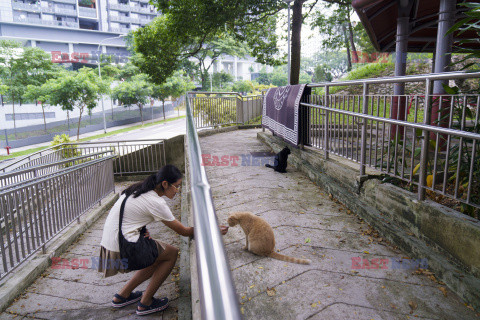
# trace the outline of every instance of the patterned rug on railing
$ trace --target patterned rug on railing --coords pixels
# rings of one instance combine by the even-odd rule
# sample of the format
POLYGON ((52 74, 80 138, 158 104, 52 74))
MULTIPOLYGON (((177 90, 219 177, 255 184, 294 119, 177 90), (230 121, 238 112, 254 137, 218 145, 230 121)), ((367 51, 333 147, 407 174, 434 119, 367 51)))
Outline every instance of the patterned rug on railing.
POLYGON ((308 115, 300 112, 300 102, 311 94, 311 87, 306 87, 305 83, 300 85, 290 85, 281 87, 271 88, 266 93, 263 103, 263 109, 262 126, 269 129, 274 133, 294 145, 298 145, 301 143, 306 144, 307 138, 307 134, 302 134, 302 130, 307 129, 301 124, 308 123, 308 119, 303 119, 308 115))

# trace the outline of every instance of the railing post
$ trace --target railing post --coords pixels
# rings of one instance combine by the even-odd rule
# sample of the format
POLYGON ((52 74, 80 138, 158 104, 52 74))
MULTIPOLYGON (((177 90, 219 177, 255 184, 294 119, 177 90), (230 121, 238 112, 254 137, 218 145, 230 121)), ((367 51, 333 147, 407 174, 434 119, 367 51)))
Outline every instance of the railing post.
MULTIPOLYGON (((329 147, 328 139, 329 131, 328 133, 329 118, 328 120, 329 115, 329 111, 325 109, 324 128, 324 141, 325 155, 325 159, 328 160, 329 158, 329 147)), ((329 87, 327 84, 325 87, 325 107, 329 108, 329 87)))
MULTIPOLYGON (((363 120, 362 128, 361 147, 361 155, 360 172, 360 176, 364 176, 365 174, 365 167, 367 147, 366 148, 367 138, 367 125, 368 121, 365 117, 363 120)), ((368 115, 368 90, 369 86, 365 81, 363 84, 363 108, 362 113, 366 115, 367 113, 368 115)))
MULTIPOLYGON (((426 180, 427 172, 428 155, 429 143, 429 132, 424 129, 423 132, 423 143, 421 151, 420 165, 420 169, 418 185, 418 200, 421 201, 425 199, 425 190, 424 188, 426 180)), ((431 111, 431 104, 430 100, 431 92, 431 81, 428 77, 426 80, 425 96, 424 107, 424 119, 423 123, 426 125, 430 125, 431 111)))

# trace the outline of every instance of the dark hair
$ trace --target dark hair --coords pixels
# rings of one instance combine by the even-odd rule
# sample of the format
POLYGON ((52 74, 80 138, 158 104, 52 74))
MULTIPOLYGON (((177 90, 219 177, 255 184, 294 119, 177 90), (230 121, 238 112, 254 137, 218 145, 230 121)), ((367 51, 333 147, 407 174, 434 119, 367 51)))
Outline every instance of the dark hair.
POLYGON ((177 181, 182 178, 182 174, 178 168, 173 165, 165 165, 156 173, 151 175, 143 181, 134 184, 130 186, 121 193, 129 196, 133 194, 134 199, 142 194, 153 190, 160 184, 164 181, 166 181, 171 184, 175 183, 177 181))

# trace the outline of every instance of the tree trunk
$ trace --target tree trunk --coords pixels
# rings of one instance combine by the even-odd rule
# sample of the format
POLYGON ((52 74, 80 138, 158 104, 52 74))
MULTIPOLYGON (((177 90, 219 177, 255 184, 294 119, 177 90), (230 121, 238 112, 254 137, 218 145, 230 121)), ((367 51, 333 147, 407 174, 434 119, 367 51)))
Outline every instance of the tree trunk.
POLYGON ((78 123, 77 132, 77 141, 79 141, 79 133, 81 122, 82 115, 84 107, 79 108, 80 110, 80 114, 78 123))
POLYGON ((16 125, 15 112, 14 95, 13 93, 12 96, 12 116, 14 124, 14 131, 15 139, 19 139, 17 137, 16 125))
POLYGON ((358 56, 354 42, 353 28, 351 23, 349 19, 348 24, 349 30, 349 34, 350 46, 352 50, 352 58, 355 63, 355 61, 357 62, 359 61, 358 56))
POLYGON ((142 104, 137 105, 139 106, 140 113, 141 117, 142 127, 144 124, 143 115, 143 111, 142 107, 143 108, 142 104))
POLYGON ((166 122, 165 109, 164 104, 164 100, 162 100, 162 107, 163 111, 164 123, 166 122))
POLYGON ((45 133, 49 133, 47 131, 46 120, 44 108, 43 102, 41 102, 42 111, 43 113, 44 125, 44 129, 45 133))
POLYGON ((292 24, 291 29, 292 33, 291 38, 291 55, 290 78, 290 84, 295 85, 299 83, 300 65, 301 56, 300 58, 301 50, 301 31, 303 19, 302 14, 302 7, 304 0, 295 0, 292 9, 292 24))
POLYGON ((346 28, 345 25, 342 25, 342 29, 344 33, 345 40, 345 44, 347 51, 348 66, 348 70, 349 72, 352 68, 352 63, 351 59, 350 50, 349 44, 346 32, 346 28))

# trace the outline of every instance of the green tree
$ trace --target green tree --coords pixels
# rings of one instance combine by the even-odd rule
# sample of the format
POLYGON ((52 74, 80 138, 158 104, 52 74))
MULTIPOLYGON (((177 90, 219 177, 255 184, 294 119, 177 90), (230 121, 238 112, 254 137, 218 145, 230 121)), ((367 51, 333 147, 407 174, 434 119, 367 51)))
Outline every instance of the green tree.
POLYGON ((82 115, 85 109, 90 110, 96 106, 96 102, 102 93, 107 93, 109 89, 108 82, 100 80, 95 70, 85 67, 77 71, 65 71, 57 78, 48 80, 41 88, 43 94, 51 105, 57 105, 61 106, 62 110, 71 111, 75 108, 79 109, 80 113, 78 122, 77 135, 77 141, 79 138, 79 133, 82 115))
POLYGON ((223 89, 229 84, 233 82, 234 78, 234 76, 224 71, 220 71, 222 72, 217 72, 213 73, 212 79, 213 85, 216 88, 223 89))
POLYGON ((187 91, 194 88, 194 84, 185 77, 182 72, 177 72, 173 76, 168 78, 165 82, 159 85, 154 85, 152 88, 152 97, 161 101, 162 101, 162 105, 164 118, 165 121, 165 107, 164 109, 165 101, 170 97, 176 99, 182 95, 187 91))
POLYGON ((245 80, 235 81, 232 87, 232 91, 240 93, 246 93, 251 92, 254 90, 254 86, 252 82, 247 80, 245 80))
POLYGON ((148 25, 135 31, 133 43, 134 50, 141 55, 135 62, 143 72, 148 73, 154 82, 159 84, 166 80, 179 66, 182 61, 194 56, 208 44, 213 42, 223 35, 228 35, 237 41, 246 42, 250 48, 254 48, 251 52, 260 63, 279 64, 282 60, 278 59, 277 38, 275 34, 275 15, 287 5, 280 1, 266 1, 262 2, 250 0, 242 1, 230 1, 224 0, 213 3, 196 0, 170 1, 162 0, 152 1, 163 14, 148 25))
POLYGON ((322 64, 316 66, 314 72, 314 82, 331 82, 333 79, 333 77, 328 66, 324 64, 322 64))
POLYGON ((15 100, 21 101, 27 89, 28 85, 32 85, 39 86, 46 82, 49 78, 53 77, 58 67, 55 66, 51 61, 50 55, 41 49, 32 47, 24 48, 18 42, 6 40, 0 40, 0 77, 5 88, 8 88, 6 94, 10 96, 13 108, 13 116, 15 135, 16 136, 15 100))
POLYGON ((45 87, 41 86, 32 85, 28 85, 26 90, 24 94, 24 98, 30 100, 40 101, 43 115, 44 123, 44 130, 46 134, 47 132, 46 120, 45 113, 45 109, 44 104, 47 103, 48 99, 48 92, 45 87))
POLYGON ((207 90, 208 86, 209 70, 221 55, 228 55, 232 56, 243 57, 247 54, 247 50, 243 44, 231 37, 226 34, 222 34, 211 41, 211 42, 202 44, 202 48, 192 57, 196 58, 199 62, 200 74, 202 86, 203 90, 207 90))
POLYGON ((18 80, 16 77, 16 70, 18 66, 15 61, 21 57, 22 53, 22 45, 16 41, 6 40, 0 40, 0 79, 1 79, 5 94, 11 98, 12 104, 12 116, 14 125, 14 129, 15 137, 17 137, 16 127, 15 108, 15 99, 19 97, 22 93, 21 87, 18 84, 18 80))
POLYGON ((347 51, 348 67, 350 71, 352 67, 352 61, 358 61, 358 57, 355 40, 360 41, 362 45, 362 50, 372 51, 373 47, 367 39, 363 26, 359 23, 354 29, 351 18, 354 13, 350 0, 324 0, 319 9, 315 12, 311 26, 326 37, 322 42, 323 47, 329 50, 334 51, 345 49, 347 51), (357 38, 354 34, 354 30, 357 34, 357 38))
POLYGON ((148 103, 149 99, 153 92, 151 84, 147 80, 147 76, 144 74, 139 74, 132 77, 129 81, 125 81, 121 82, 118 86, 114 87, 112 91, 112 98, 116 99, 120 102, 125 106, 136 105, 139 109, 141 117, 142 125, 144 124, 143 115, 143 109, 144 105, 148 103))
MULTIPOLYGON (((141 73, 140 69, 136 66, 130 61, 129 62, 123 65, 122 67, 118 68, 118 73, 115 78, 121 81, 128 81, 132 79, 135 76, 141 73)), ((134 59, 133 56, 132 59, 134 59)))

